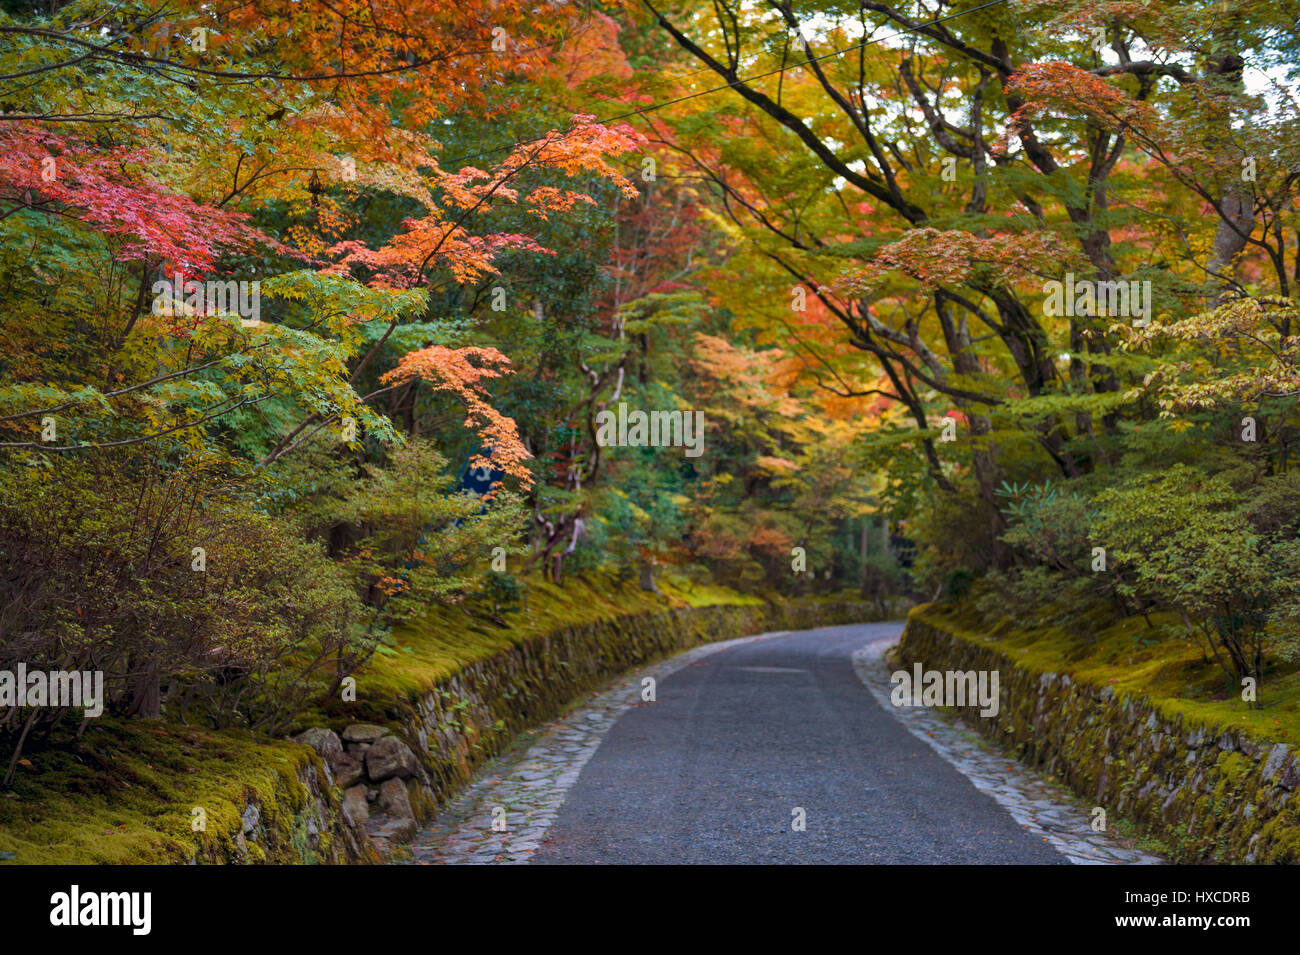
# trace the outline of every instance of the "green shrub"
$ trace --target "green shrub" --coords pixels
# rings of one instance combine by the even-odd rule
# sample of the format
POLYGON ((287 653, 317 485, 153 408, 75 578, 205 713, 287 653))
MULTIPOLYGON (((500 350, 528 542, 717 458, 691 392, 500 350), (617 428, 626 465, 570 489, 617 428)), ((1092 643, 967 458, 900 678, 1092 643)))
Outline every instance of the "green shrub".
POLYGON ((1089 534, 1092 515, 1089 502, 1077 492, 1066 492, 1060 485, 1049 481, 1036 485, 1017 485, 1004 483, 997 493, 1008 502, 1002 509, 1010 527, 1000 538, 1019 553, 1033 562, 1066 574, 1074 575, 1090 573, 1090 551, 1089 534))
POLYGON ((482 585, 474 596, 474 603, 487 609, 490 614, 501 623, 501 616, 521 609, 524 594, 524 583, 513 574, 490 571, 486 576, 482 585))
POLYGON ((336 471, 353 472, 348 480, 319 483, 320 462, 287 465, 281 476, 282 487, 305 484, 301 494, 280 493, 281 512, 297 521, 307 534, 329 543, 330 555, 352 575, 360 599, 371 609, 373 630, 382 633, 421 614, 436 600, 461 600, 481 587, 490 572, 495 548, 503 548, 507 557, 524 552, 517 540, 526 515, 519 496, 502 490, 486 501, 471 492, 457 492, 445 459, 427 443, 421 442, 393 450, 384 463, 364 465, 360 470, 335 467, 336 471))
MULTIPOLYGON (((345 574, 328 559, 320 546, 303 540, 295 527, 262 513, 230 492, 231 485, 207 458, 163 462, 142 453, 117 457, 89 454, 0 469, 0 573, 7 582, 0 607, 0 670, 16 668, 103 671, 107 710, 124 715, 153 716, 167 712, 224 726, 236 724, 273 733, 287 725, 312 696, 330 688, 369 654, 359 627, 359 606, 345 574)), ((22 735, 54 726, 65 714, 57 709, 0 710, 0 732, 22 735)))
POLYGON ((904 534, 917 543, 918 551, 912 570, 913 577, 924 592, 938 595, 947 591, 947 583, 951 574, 961 569, 978 576, 993 566, 994 546, 993 530, 998 517, 993 509, 981 499, 953 494, 940 494, 934 498, 931 505, 906 523, 904 534))
POLYGON ((1187 631, 1200 638, 1225 671, 1236 678, 1261 676, 1266 625, 1278 582, 1267 543, 1249 522, 1239 494, 1224 479, 1208 476, 1186 465, 1177 465, 1160 474, 1147 474, 1102 492, 1097 498, 1099 513, 1092 532, 1093 545, 1105 548, 1109 563, 1129 576, 1120 590, 1144 602, 1171 608, 1181 613, 1187 631))

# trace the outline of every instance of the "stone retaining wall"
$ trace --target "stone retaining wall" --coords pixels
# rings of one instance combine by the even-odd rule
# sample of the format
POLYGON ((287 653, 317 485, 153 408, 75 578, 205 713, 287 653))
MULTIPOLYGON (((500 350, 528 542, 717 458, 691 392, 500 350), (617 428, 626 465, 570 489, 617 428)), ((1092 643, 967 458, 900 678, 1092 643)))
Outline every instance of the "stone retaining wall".
MULTIPOLYGON (((721 605, 624 616, 560 630, 522 643, 487 660, 471 664, 410 699, 392 701, 386 723, 312 728, 295 739, 313 749, 311 763, 334 784, 306 799, 290 825, 303 830, 309 817, 330 852, 321 861, 370 861, 391 855, 394 847, 408 840, 466 782, 484 761, 502 752, 518 733, 560 714, 567 703, 621 672, 701 644, 775 630, 793 630, 876 619, 875 605, 864 602, 794 604, 721 605)), ((265 853, 269 861, 295 862, 299 853, 265 853)))
POLYGON ((272 791, 248 791, 243 812, 233 828, 218 833, 216 838, 205 840, 198 854, 186 860, 192 864, 235 864, 250 863, 305 864, 380 861, 379 854, 363 829, 351 825, 327 764, 319 755, 308 751, 308 755, 296 765, 279 773, 272 791))
POLYGON ((1196 725, 1140 696, 1119 696, 1112 687, 1079 683, 1064 673, 1040 672, 1024 666, 1005 652, 926 617, 923 610, 912 612, 894 658, 900 669, 919 663, 927 670, 999 670, 1001 706, 996 717, 980 718, 977 707, 958 708, 967 724, 1031 764, 1045 769, 1111 815, 1125 818, 1164 843, 1174 861, 1300 863, 1300 817, 1295 798, 1300 769, 1295 753, 1287 744, 1258 744, 1235 730, 1196 725))

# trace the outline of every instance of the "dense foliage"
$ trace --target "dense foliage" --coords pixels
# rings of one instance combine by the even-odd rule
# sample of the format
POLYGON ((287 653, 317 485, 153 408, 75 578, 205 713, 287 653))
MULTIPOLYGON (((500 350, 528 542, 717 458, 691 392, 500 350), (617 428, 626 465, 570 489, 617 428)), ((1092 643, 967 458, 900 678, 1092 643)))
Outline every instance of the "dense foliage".
MULTIPOLYGON (((103 670, 114 711, 282 731, 314 693, 333 692, 399 627, 441 601, 496 620, 521 605, 525 577, 611 570, 653 590, 663 575, 770 591, 834 590, 962 596, 977 577, 999 611, 1042 623, 1041 606, 1175 611, 1235 680, 1300 657, 1300 487, 1295 480, 1299 252, 1295 2, 858 2, 552 4, 404 2, 93 3, 0 4, 0 663, 103 670), (606 442, 606 422, 630 412, 677 416, 673 440, 606 442)), ((10 711, 0 729, 26 738, 64 716, 10 711)))
MULTIPOLYGON (((790 572, 791 548, 807 545, 822 588, 857 582, 856 548, 834 556, 825 541, 864 523, 871 488, 848 456, 857 427, 843 407, 830 415, 784 351, 732 327, 736 314, 706 281, 735 243, 713 219, 711 197, 629 123, 596 121, 611 99, 636 100, 633 81, 654 50, 624 50, 611 12, 509 3, 249 3, 230 10, 192 2, 104 5, 79 0, 0 7, 0 610, 0 668, 101 671, 108 712, 282 732, 311 700, 334 693, 401 627, 443 602, 497 622, 524 603, 527 575, 614 571, 653 589, 666 568, 686 579, 799 590, 813 578, 790 572), (703 419, 689 447, 607 447, 595 439, 598 415, 624 407, 703 419)), ((79 715, 70 707, 4 708, 0 728, 22 749, 79 715)))
POLYGON ((963 597, 979 577, 990 615, 1017 617, 1022 625, 1097 622, 1098 608, 1116 615, 1174 610, 1235 683, 1295 657, 1296 630, 1292 458, 1297 423, 1295 283, 1300 272, 1297 208, 1297 4, 1290 2, 865 2, 847 7, 823 0, 713 5, 645 0, 701 84, 726 83, 727 98, 697 98, 665 121, 666 136, 684 144, 696 173, 722 195, 729 231, 747 239, 747 252, 730 260, 736 288, 754 289, 758 325, 804 355, 824 385, 855 395, 877 424, 856 447, 882 482, 880 506, 920 547, 913 575, 926 596, 963 597), (791 293, 817 306, 791 313, 791 293))

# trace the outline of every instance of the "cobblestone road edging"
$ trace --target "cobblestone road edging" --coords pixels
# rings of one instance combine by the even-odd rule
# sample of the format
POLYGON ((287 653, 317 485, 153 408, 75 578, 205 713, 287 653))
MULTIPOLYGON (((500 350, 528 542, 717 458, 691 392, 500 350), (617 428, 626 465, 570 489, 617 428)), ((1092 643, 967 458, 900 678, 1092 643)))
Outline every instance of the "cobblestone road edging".
MULTIPOLYGON (((415 838, 411 846, 412 861, 422 864, 525 864, 544 839, 567 794, 611 727, 626 710, 641 703, 642 680, 649 675, 659 682, 681 669, 731 646, 787 635, 787 630, 705 645, 614 680, 575 710, 547 724, 490 764, 415 838)), ((922 708, 897 708, 890 703, 889 669, 882 657, 893 643, 886 640, 870 643, 853 654, 853 667, 874 700, 891 712, 908 731, 928 745, 998 803, 1024 828, 1036 833, 1075 864, 1157 864, 1162 860, 1123 845, 1108 833, 1092 832, 1090 810, 1065 790, 1018 763, 992 751, 939 712, 922 708)))
POLYGON ((1026 830, 1037 834, 1075 864, 1161 864, 1163 860, 1124 845, 1108 832, 1093 832, 1091 810, 1064 787, 1049 782, 1035 771, 995 751, 963 727, 961 719, 944 715, 941 711, 925 707, 899 707, 892 704, 890 676, 894 669, 885 662, 884 655, 897 641, 870 643, 853 654, 854 669, 872 696, 914 736, 923 741, 970 780, 976 788, 992 797, 1026 830))

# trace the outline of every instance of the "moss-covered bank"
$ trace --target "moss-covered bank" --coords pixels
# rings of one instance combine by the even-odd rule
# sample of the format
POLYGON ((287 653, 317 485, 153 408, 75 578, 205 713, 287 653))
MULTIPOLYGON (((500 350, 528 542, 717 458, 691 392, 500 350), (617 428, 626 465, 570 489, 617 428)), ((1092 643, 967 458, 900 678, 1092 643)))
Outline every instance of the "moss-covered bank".
MULTIPOLYGON (((1294 801, 1300 766, 1277 717, 1248 718, 1220 713, 1231 702, 1195 703, 1141 691, 1133 684, 1135 666, 1124 667, 1129 679, 1105 675, 1116 671, 1101 662, 1115 639, 1132 639, 1120 633, 1103 634, 1082 646, 1079 640, 1061 640, 1049 631, 1037 633, 977 631, 973 620, 934 604, 913 609, 894 658, 900 666, 940 670, 999 670, 1001 708, 996 717, 980 718, 976 707, 965 708, 966 723, 1031 764, 1043 767, 1114 817, 1122 817, 1159 841, 1175 861, 1300 863, 1300 810, 1294 801)), ((1164 685, 1152 673, 1149 688, 1164 685)))
MULTIPOLYGON (((378 722, 403 739, 420 758, 424 771, 407 782, 412 811, 422 823, 466 781, 483 761, 502 751, 518 733, 558 714, 575 698, 622 670, 707 642, 778 629, 793 629, 870 619, 874 610, 864 603, 826 599, 773 603, 711 587, 648 594, 633 585, 573 581, 564 587, 534 585, 526 611, 510 615, 504 628, 449 608, 396 635, 396 645, 358 675, 356 701, 332 703, 307 715, 301 728, 323 726, 338 730, 357 722, 378 722)), ((388 847, 381 815, 366 827, 350 821, 326 760, 307 746, 233 731, 215 732, 156 720, 122 721, 94 720, 80 739, 30 751, 12 791, 0 794, 0 865, 40 863, 321 863, 377 861, 388 847)))
POLYGON ((320 758, 308 748, 236 731, 219 732, 169 724, 161 720, 122 721, 103 719, 91 722, 81 739, 30 751, 10 791, 0 793, 0 865, 265 861, 294 862, 338 862, 375 856, 361 835, 343 825, 339 800, 320 758))

